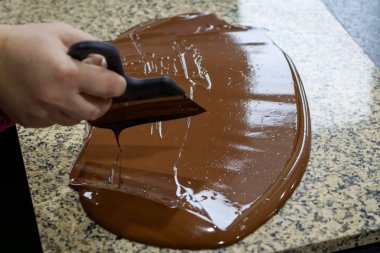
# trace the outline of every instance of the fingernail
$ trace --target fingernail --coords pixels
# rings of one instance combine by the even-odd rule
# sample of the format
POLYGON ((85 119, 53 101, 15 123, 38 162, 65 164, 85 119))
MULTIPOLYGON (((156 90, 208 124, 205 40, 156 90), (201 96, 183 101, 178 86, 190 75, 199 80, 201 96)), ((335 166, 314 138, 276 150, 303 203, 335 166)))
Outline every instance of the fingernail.
POLYGON ((105 58, 105 57, 102 56, 100 64, 102 67, 107 68, 108 64, 107 66, 107 62, 105 58))
POLYGON ((127 86, 127 84, 126 80, 123 76, 119 75, 120 81, 126 84, 127 86))

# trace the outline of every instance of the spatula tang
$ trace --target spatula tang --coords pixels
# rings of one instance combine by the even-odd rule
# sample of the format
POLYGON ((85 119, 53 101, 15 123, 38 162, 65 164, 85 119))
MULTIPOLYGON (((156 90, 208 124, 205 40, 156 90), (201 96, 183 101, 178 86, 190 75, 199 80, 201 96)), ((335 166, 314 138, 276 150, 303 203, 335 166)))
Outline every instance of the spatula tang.
POLYGON ((107 63, 107 68, 121 75, 126 79, 128 92, 126 92, 121 96, 113 98, 113 103, 125 102, 171 96, 181 95, 185 95, 185 91, 180 87, 176 83, 174 80, 167 76, 162 76, 150 78, 136 78, 125 75, 119 52, 117 48, 111 44, 103 41, 83 41, 75 44, 70 47, 68 53, 73 58, 81 61, 86 58, 90 54, 99 54, 105 56, 107 63))

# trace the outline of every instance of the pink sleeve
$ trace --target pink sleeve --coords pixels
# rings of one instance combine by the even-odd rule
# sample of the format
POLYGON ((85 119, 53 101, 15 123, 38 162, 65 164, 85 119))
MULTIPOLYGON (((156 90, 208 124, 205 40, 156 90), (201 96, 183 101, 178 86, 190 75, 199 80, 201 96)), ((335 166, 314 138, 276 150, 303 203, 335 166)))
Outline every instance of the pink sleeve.
POLYGON ((0 110, 0 132, 1 132, 7 128, 15 124, 15 122, 13 120, 9 119, 9 117, 5 115, 1 109, 0 110))

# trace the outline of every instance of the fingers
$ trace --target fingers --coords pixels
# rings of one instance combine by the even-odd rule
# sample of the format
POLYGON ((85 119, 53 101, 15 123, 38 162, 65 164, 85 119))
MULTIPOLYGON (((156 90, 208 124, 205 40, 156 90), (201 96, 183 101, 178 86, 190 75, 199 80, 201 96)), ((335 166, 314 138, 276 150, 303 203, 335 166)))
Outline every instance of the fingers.
POLYGON ((112 99, 102 99, 91 96, 78 94, 78 95, 74 97, 70 105, 65 107, 64 111, 66 115, 70 115, 71 118, 79 120, 86 120, 91 121, 96 119, 104 115, 109 109, 112 103, 112 99))
MULTIPOLYGON (((79 86, 80 92, 73 103, 71 103, 71 108, 67 110, 67 114, 73 119, 87 120, 92 121, 102 116, 107 112, 111 105, 113 97, 123 94, 126 88, 126 83, 124 78, 117 74, 106 69, 107 64, 104 56, 96 54, 91 54, 81 62, 77 62, 80 74, 79 79, 79 86)), ((69 120, 67 124, 71 124, 69 120)))
POLYGON ((93 97, 84 95, 82 96, 78 94, 77 96, 73 97, 69 103, 64 106, 54 105, 44 105, 44 107, 38 107, 32 110, 34 111, 28 114, 34 116, 21 119, 19 119, 19 123, 26 127, 45 127, 50 126, 54 124, 58 124, 64 126, 71 126, 77 124, 83 120, 92 121, 100 117, 106 113, 110 107, 113 99, 100 99, 93 97))
POLYGON ((90 54, 87 58, 82 61, 84 63, 91 64, 99 66, 106 68, 107 68, 107 63, 105 57, 101 55, 95 54, 90 54))
POLYGON ((79 70, 79 85, 80 92, 84 94, 96 97, 106 99, 119 96, 125 92, 126 88, 126 83, 125 78, 118 74, 112 71, 106 69, 102 67, 96 65, 88 64, 81 62, 77 62, 79 70))

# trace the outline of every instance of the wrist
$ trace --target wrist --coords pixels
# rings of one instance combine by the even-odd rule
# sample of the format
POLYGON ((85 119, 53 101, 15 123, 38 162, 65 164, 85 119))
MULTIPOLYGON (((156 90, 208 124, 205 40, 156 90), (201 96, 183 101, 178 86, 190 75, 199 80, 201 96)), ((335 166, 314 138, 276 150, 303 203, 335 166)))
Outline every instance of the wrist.
POLYGON ((0 108, 0 133, 7 128, 15 124, 15 121, 11 120, 0 108))

